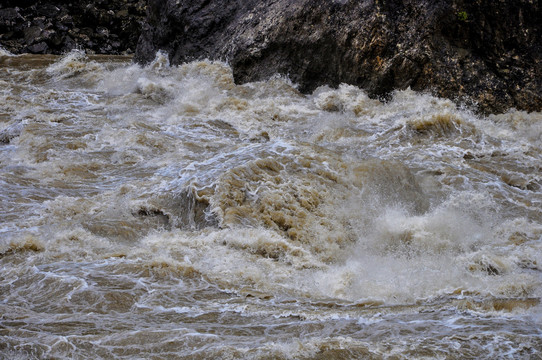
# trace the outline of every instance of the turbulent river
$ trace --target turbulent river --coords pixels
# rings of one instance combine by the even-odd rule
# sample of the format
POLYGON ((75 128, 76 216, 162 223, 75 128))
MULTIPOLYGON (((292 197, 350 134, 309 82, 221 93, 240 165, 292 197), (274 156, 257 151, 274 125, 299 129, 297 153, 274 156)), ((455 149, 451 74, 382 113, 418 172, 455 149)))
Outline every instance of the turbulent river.
POLYGON ((283 359, 542 358, 542 113, 512 112, 484 117, 450 101, 407 90, 395 92, 387 103, 370 99, 363 90, 345 84, 336 89, 322 87, 308 95, 300 94, 288 79, 277 76, 267 81, 236 85, 227 63, 204 61, 171 67, 161 53, 149 67, 134 65, 128 57, 89 56, 77 51, 62 57, 26 55, 14 56, 0 49, 0 359, 283 359))

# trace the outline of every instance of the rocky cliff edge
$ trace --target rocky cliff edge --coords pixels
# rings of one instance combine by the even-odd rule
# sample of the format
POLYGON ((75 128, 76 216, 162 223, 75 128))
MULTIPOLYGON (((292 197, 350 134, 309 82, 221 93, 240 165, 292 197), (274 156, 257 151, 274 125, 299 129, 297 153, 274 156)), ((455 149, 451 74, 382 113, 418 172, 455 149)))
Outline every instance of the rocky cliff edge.
POLYGON ((462 102, 475 104, 481 112, 496 113, 512 108, 529 111, 542 111, 542 12, 539 0, 499 0, 495 1, 469 0, 265 0, 234 0, 230 1, 206 0, 147 0, 147 17, 136 51, 135 61, 146 63, 152 60, 158 50, 167 51, 172 65, 203 58, 225 60, 231 64, 236 82, 240 83, 265 79, 276 73, 285 74, 304 92, 309 92, 321 85, 337 86, 341 83, 353 84, 365 89, 374 97, 385 98, 395 89, 411 88, 462 102))

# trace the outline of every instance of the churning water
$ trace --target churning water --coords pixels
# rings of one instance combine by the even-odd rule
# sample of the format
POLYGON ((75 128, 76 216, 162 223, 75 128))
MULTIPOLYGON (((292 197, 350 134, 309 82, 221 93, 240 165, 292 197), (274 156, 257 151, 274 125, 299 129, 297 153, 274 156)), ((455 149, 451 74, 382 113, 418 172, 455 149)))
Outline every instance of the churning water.
POLYGON ((310 95, 300 94, 286 78, 276 77, 264 82, 235 85, 228 64, 206 61, 171 67, 161 53, 147 68, 133 65, 128 57, 89 57, 77 51, 63 57, 23 55, 15 56, 0 52, 0 357, 7 359, 179 359, 276 359, 541 358, 542 340, 542 114, 513 111, 499 116, 481 117, 451 102, 408 90, 396 92, 386 104, 369 98, 363 90, 345 84, 334 90, 323 86, 310 95))

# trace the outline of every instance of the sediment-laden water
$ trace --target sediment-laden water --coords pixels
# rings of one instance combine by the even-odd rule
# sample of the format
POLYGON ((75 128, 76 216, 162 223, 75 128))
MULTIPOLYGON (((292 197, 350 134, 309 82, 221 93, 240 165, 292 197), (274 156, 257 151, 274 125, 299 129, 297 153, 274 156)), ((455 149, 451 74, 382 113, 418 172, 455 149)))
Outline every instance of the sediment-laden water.
POLYGON ((162 54, 148 67, 133 66, 128 57, 92 57, 76 51, 62 57, 21 55, 0 52, 0 358, 7 359, 283 359, 542 358, 542 114, 512 111, 504 115, 481 117, 448 101, 408 90, 396 92, 386 104, 369 98, 363 90, 345 84, 337 89, 324 87, 304 96, 286 79, 277 77, 264 82, 235 85, 228 64, 205 61, 170 67, 162 54))

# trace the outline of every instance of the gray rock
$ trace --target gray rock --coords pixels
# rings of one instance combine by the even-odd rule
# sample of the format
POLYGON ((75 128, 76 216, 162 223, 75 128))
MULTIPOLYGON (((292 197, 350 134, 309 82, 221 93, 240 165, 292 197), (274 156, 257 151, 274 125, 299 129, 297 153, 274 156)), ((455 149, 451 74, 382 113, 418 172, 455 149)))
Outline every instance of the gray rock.
POLYGON ((60 8, 52 4, 39 4, 36 9, 39 14, 47 17, 51 18, 55 16, 60 13, 60 8))
POLYGON ((7 8, 5 9, 0 9, 0 21, 4 21, 6 22, 15 20, 21 17, 21 16, 16 8, 7 8))
POLYGON ((135 61, 144 64, 152 60, 159 49, 168 52, 172 64, 206 58, 226 60, 231 64, 235 79, 239 83, 265 79, 276 73, 288 75, 303 92, 309 92, 322 84, 336 86, 343 82, 363 87, 372 97, 385 98, 395 89, 429 90, 436 95, 464 102, 476 103, 482 112, 501 112, 513 107, 529 111, 542 110, 542 11, 539 1, 519 0, 484 1, 480 0, 267 0, 234 0, 226 2, 217 0, 148 0, 147 19, 136 50, 135 61))
POLYGON ((29 45, 33 44, 35 42, 39 41, 42 32, 42 28, 38 26, 30 26, 24 30, 24 38, 25 42, 29 45))
POLYGON ((49 48, 46 42, 40 42, 29 46, 28 45, 28 49, 30 53, 39 54, 43 54, 47 53, 49 48))

